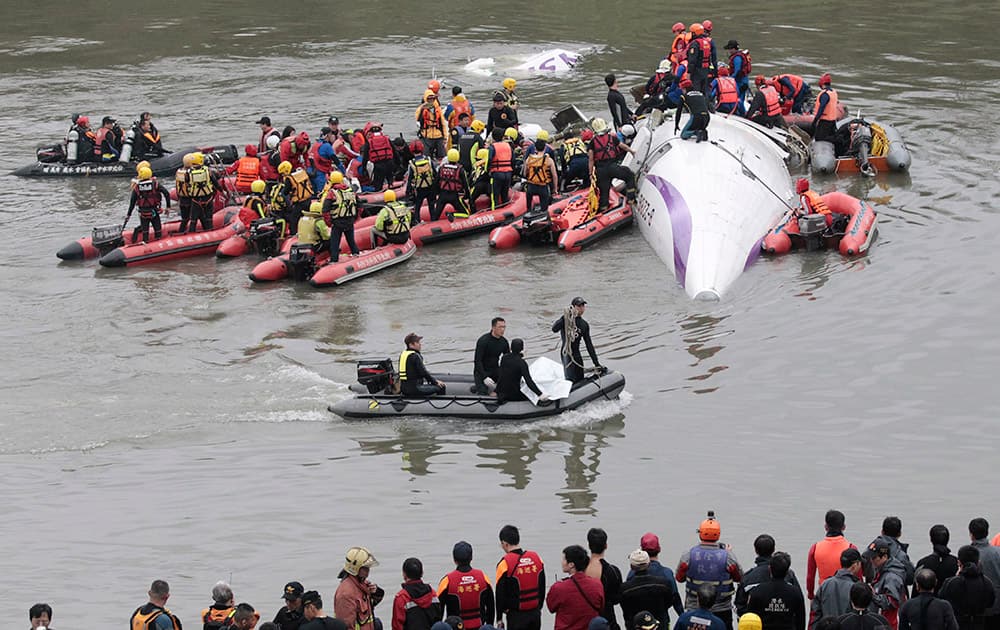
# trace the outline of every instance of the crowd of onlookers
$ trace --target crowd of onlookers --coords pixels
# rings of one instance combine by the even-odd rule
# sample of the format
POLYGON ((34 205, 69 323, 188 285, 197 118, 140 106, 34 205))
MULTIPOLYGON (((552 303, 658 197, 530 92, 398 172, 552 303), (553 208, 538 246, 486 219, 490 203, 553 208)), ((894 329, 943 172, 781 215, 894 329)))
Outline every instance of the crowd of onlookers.
MULTIPOLYGON (((270 622, 259 623, 259 630, 381 630, 386 624, 393 630, 541 630, 543 606, 554 614, 554 630, 654 630, 671 625, 670 610, 676 612, 675 630, 847 630, 885 628, 896 630, 1000 630, 1000 534, 990 542, 988 521, 975 517, 968 525, 970 542, 951 554, 949 530, 942 524, 930 528, 931 553, 912 562, 908 544, 901 542, 902 524, 898 517, 885 517, 880 535, 861 548, 844 538, 845 516, 833 509, 825 515, 825 536, 808 550, 805 594, 792 568, 790 555, 777 549, 774 537, 763 533, 754 540, 755 561, 746 571, 728 544, 721 543, 721 528, 712 511, 699 527, 699 543, 683 554, 674 570, 659 563, 660 543, 656 534, 646 533, 629 557, 626 574, 606 559, 607 533, 595 527, 587 533, 588 548, 573 544, 562 549, 561 571, 569 576, 546 587, 546 568, 538 553, 521 548, 519 529, 509 524, 500 529, 499 540, 503 555, 491 577, 472 566, 473 547, 464 541, 455 544, 452 553, 455 568, 434 587, 425 582, 421 560, 407 557, 402 564, 403 582, 388 612, 375 613, 386 592, 370 580, 370 571, 379 564, 372 552, 362 546, 348 549, 328 616, 321 594, 293 580, 283 590, 284 605, 270 622), (686 585, 683 597, 677 583, 686 585)), ((213 603, 200 614, 204 630, 255 630, 261 613, 248 603, 237 603, 230 585, 220 581, 212 590, 213 603)), ((169 584, 155 579, 149 590, 149 602, 133 611, 130 630, 182 630, 181 622, 167 607, 169 584)), ((48 628, 53 615, 50 605, 39 603, 29 609, 32 629, 48 628)))

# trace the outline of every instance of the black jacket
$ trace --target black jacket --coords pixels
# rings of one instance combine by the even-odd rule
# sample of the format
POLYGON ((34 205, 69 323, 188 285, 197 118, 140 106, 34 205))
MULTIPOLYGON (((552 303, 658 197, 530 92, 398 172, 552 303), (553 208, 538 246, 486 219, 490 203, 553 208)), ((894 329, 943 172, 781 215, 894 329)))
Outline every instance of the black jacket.
MULTIPOLYGON (((595 365, 599 365, 597 355, 590 336, 590 328, 589 324, 583 317, 578 315, 575 319, 576 327, 579 334, 575 339, 571 340, 571 346, 572 356, 576 359, 578 363, 582 363, 582 356, 580 350, 580 344, 582 340, 585 343, 590 357, 595 365)), ((562 340, 562 347, 565 347, 566 339, 564 318, 562 316, 552 324, 552 332, 559 332, 562 340)))
POLYGON ((283 606, 276 615, 273 621, 279 628, 279 630, 298 630, 305 620, 301 611, 295 611, 289 610, 287 606, 283 606))
MULTIPOLYGON (((755 560, 755 566, 745 573, 737 589, 734 599, 735 607, 738 615, 742 615, 747 612, 747 602, 751 591, 757 586, 771 580, 769 569, 770 557, 757 556, 755 560)), ((790 569, 784 581, 801 591, 801 587, 794 572, 790 569)))
MULTIPOLYGON (((935 593, 939 592, 940 588, 947 579, 954 576, 958 573, 959 565, 958 560, 955 556, 950 554, 950 551, 947 546, 934 545, 934 553, 920 559, 916 564, 915 569, 926 568, 933 570, 937 577, 937 582, 935 593)), ((914 587, 913 596, 916 597, 916 587, 914 587)))
POLYGON ((950 604, 938 598, 932 593, 922 593, 906 602, 900 609, 898 619, 899 630, 959 630, 955 615, 950 604))
POLYGON ((615 606, 620 603, 623 584, 622 574, 619 568, 602 558, 601 560, 602 572, 600 580, 604 589, 605 601, 604 608, 601 616, 608 620, 610 629, 615 630, 620 629, 615 613, 615 606))
POLYGON ((644 610, 649 612, 659 621, 662 628, 669 628, 669 611, 671 607, 680 602, 680 596, 676 588, 663 577, 650 575, 647 570, 636 572, 634 576, 623 584, 621 592, 621 604, 626 630, 633 630, 632 620, 636 614, 644 610))
POLYGON ((483 378, 490 377, 497 381, 499 373, 499 361, 502 355, 510 352, 509 341, 504 337, 495 338, 490 331, 480 337, 477 341, 474 358, 474 375, 479 383, 483 378))
POLYGON ((490 107, 486 128, 486 133, 491 133, 494 128, 506 129, 510 127, 515 127, 518 123, 517 112, 505 105, 502 109, 498 109, 494 107, 490 107))
POLYGON ((436 379, 429 373, 423 363, 422 356, 419 352, 414 351, 406 360, 405 370, 401 367, 400 371, 405 372, 407 376, 406 380, 401 381, 401 392, 405 395, 419 395, 415 386, 425 382, 433 383, 436 379))
POLYGON ((855 611, 844 615, 840 619, 840 626, 841 630, 881 630, 890 628, 888 621, 882 616, 878 614, 866 611, 859 612, 855 611))
POLYGON ((750 593, 747 605, 748 612, 756 613, 762 618, 763 627, 769 630, 805 630, 807 621, 804 598, 800 588, 789 584, 783 579, 772 579, 757 585, 750 593))
POLYGON ((542 393, 531 377, 527 363, 520 353, 509 352, 501 357, 496 391, 499 402, 527 400, 526 396, 520 391, 520 382, 522 377, 529 388, 538 395, 542 393))
POLYGON ((939 597, 949 602, 953 609, 961 630, 972 630, 981 620, 983 613, 991 609, 995 602, 995 593, 994 586, 991 580, 982 574, 978 565, 970 565, 963 568, 958 575, 946 580, 939 591, 939 597))

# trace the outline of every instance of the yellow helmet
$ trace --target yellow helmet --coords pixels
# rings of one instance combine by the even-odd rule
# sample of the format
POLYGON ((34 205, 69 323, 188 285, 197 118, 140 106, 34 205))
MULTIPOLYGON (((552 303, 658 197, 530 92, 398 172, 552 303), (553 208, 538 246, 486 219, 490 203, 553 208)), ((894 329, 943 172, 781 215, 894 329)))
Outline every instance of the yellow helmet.
POLYGON ((334 170, 336 171, 332 171, 329 177, 329 182, 332 184, 339 184, 343 183, 344 179, 343 174, 338 170, 334 170))
POLYGON ((204 154, 201 152, 195 152, 191 154, 191 160, 193 165, 198 166, 204 164, 204 154))
POLYGON ((136 164, 136 171, 138 175, 139 170, 144 167, 148 168, 151 167, 150 161, 144 160, 136 164))
POLYGON ((739 617, 738 630, 762 630, 762 619, 757 614, 751 613, 745 613, 739 617))
POLYGON ((264 193, 266 186, 265 180, 258 179, 251 182, 251 192, 261 194, 259 193, 264 193))
POLYGON ((488 149, 482 148, 477 151, 476 156, 476 160, 486 160, 489 155, 488 149))
MULTIPOLYGON (((396 194, 394 190, 387 190, 384 194, 384 202, 386 203, 395 202, 397 199, 396 194)), ((364 548, 356 548, 365 551, 364 548)))
POLYGON ((471 130, 475 133, 481 133, 485 131, 486 125, 482 120, 476 119, 471 124, 471 130))
POLYGON ((278 173, 282 175, 289 175, 292 171, 292 165, 289 161, 285 160, 280 163, 277 168, 278 173))
POLYGON ((312 214, 321 215, 323 210, 323 204, 318 201, 313 201, 309 207, 309 213, 312 214))
POLYGON ((147 166, 144 166, 137 169, 138 180, 148 180, 152 178, 153 174, 151 169, 147 166))
POLYGON ((550 139, 550 135, 547 130, 541 129, 537 134, 537 139, 542 140, 548 142, 550 139))
POLYGON ((451 148, 447 153, 447 158, 450 163, 458 163, 460 156, 459 149, 451 148))
MULTIPOLYGON (((378 562, 372 553, 367 549, 363 547, 352 547, 347 552, 345 560, 344 571, 349 574, 356 576, 361 568, 378 566, 378 562)), ((387 191, 387 195, 393 191, 387 191)))
POLYGON ((508 77, 502 80, 502 87, 508 90, 512 90, 516 88, 517 83, 515 79, 510 77, 508 77))
POLYGON ((608 126, 607 122, 601 118, 596 118, 592 121, 591 126, 594 132, 598 133, 602 133, 608 130, 608 126))
POLYGON ((515 141, 518 137, 518 130, 513 127, 508 127, 504 133, 504 137, 515 141))
POLYGON ((193 162, 193 153, 188 153, 183 156, 182 162, 184 167, 188 167, 192 166, 193 162))

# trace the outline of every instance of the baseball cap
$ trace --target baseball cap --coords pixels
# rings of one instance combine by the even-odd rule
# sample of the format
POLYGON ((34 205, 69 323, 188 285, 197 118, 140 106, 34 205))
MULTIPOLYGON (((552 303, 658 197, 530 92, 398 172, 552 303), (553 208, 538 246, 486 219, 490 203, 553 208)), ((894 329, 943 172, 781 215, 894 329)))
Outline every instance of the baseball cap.
POLYGON ((309 604, 315 604, 321 600, 320 594, 316 590, 312 590, 304 593, 301 597, 303 607, 309 604))
POLYGON ((633 627, 637 630, 653 630, 659 626, 659 622, 649 611, 641 611, 634 616, 633 621, 633 627))
POLYGON ((328 127, 325 127, 321 128, 318 135, 323 136, 328 134, 332 132, 332 131, 333 130, 328 127))
POLYGON ((411 332, 405 337, 404 342, 407 345, 419 341, 424 337, 418 335, 414 332, 411 332))
POLYGON ((579 296, 572 298, 571 305, 575 306, 586 305, 587 301, 583 298, 579 296))
POLYGON ((302 584, 296 581, 291 581, 284 586, 283 598, 287 600, 294 600, 303 596, 304 588, 302 584))
POLYGON ((116 122, 116 118, 109 116, 104 116, 102 120, 102 125, 109 123, 113 123, 116 122))
POLYGON ((657 555, 661 550, 660 543, 657 535, 648 532, 642 536, 640 543, 640 548, 652 555, 657 555))
POLYGON ((328 119, 328 124, 339 124, 339 118, 335 116, 330 116, 328 119))
POLYGON ((258 124, 264 124, 270 126, 271 124, 271 119, 267 116, 263 116, 255 123, 258 124))
POLYGON ((631 567, 636 568, 642 568, 647 567, 650 563, 650 558, 648 553, 642 549, 638 549, 629 554, 628 559, 631 567))

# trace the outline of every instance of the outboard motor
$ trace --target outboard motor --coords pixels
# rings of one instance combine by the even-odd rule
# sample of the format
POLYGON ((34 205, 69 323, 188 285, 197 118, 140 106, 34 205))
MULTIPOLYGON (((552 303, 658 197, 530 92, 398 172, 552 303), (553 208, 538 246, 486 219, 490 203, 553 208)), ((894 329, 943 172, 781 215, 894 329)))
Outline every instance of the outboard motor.
POLYGON ((393 369, 393 363, 391 357, 382 359, 362 359, 357 362, 357 376, 359 384, 364 385, 369 393, 374 394, 383 392, 388 393, 393 392, 395 381, 395 373, 393 369))
POLYGON ((268 217, 255 220, 251 224, 249 231, 249 239, 254 248, 260 256, 269 258, 275 256, 278 250, 278 237, 279 231, 276 226, 273 218, 268 217))
POLYGON ((304 281, 309 279, 315 271, 315 251, 311 245, 303 244, 294 244, 290 250, 288 263, 290 275, 294 281, 304 281))
POLYGON ((799 233, 804 241, 806 251, 815 251, 822 248, 823 244, 823 233, 827 230, 826 217, 822 214, 816 213, 802 216, 798 218, 799 233))
POLYGON ((99 251, 102 256, 115 249, 124 245, 124 239, 122 235, 123 226, 119 225, 94 227, 92 231, 92 245, 99 251))
POLYGON ((851 152, 856 155, 856 160, 862 174, 870 176, 875 174, 875 170, 870 164, 868 158, 872 142, 872 134, 869 124, 862 119, 851 121, 851 152))
POLYGON ((78 155, 78 146, 79 134, 77 130, 73 129, 68 132, 66 146, 66 161, 70 164, 75 164, 77 161, 78 155))
POLYGON ((135 135, 135 126, 132 126, 125 135, 120 156, 119 157, 119 162, 123 163, 127 163, 130 161, 133 149, 135 135))
POLYGON ((61 142, 60 144, 40 146, 36 148, 36 158, 41 163, 57 163, 63 161, 66 156, 65 147, 61 142))

